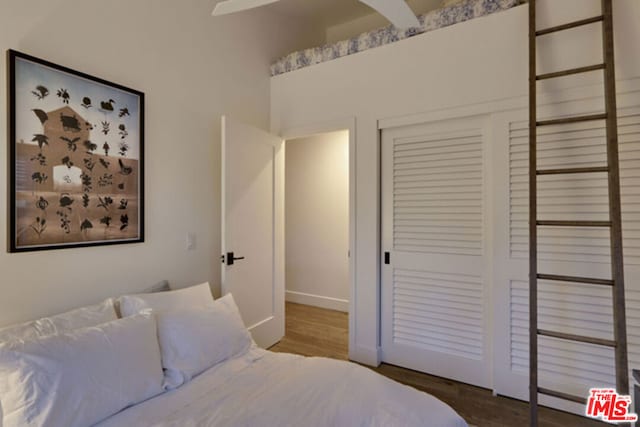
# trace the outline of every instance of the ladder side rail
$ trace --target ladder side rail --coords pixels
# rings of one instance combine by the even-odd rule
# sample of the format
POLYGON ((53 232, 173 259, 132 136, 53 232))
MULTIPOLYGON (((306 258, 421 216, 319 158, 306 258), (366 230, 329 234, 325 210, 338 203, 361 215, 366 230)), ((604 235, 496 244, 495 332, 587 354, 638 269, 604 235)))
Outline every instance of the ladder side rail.
POLYGON ((537 157, 536 150, 537 128, 537 98, 536 93, 537 87, 536 80, 536 0, 529 0, 529 7, 529 351, 529 383, 530 427, 537 427, 538 423, 538 338, 537 334, 538 328, 537 295, 537 174, 537 157))
POLYGON ((629 395, 629 384, 625 306, 623 254, 620 185, 618 142, 616 92, 613 32, 612 0, 602 0, 602 10, 603 14, 602 33, 603 51, 605 67, 604 73, 605 93, 605 102, 607 114, 606 127, 608 175, 609 210, 611 225, 610 234, 612 275, 615 285, 613 289, 614 325, 614 338, 617 343, 615 354, 616 364, 616 381, 617 393, 629 395))

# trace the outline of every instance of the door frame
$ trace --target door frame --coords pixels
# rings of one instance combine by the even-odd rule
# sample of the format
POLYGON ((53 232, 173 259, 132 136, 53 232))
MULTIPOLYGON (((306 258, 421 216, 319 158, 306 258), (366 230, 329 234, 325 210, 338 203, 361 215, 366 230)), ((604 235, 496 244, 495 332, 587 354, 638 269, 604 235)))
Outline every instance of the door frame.
MULTIPOLYGON (((356 136, 356 117, 350 117, 306 126, 286 128, 281 131, 279 135, 285 142, 285 146, 287 140, 308 137, 317 134, 333 132, 343 130, 348 130, 349 134, 348 144, 349 148, 349 241, 349 323, 348 329, 349 341, 349 353, 350 357, 355 346, 356 316, 357 303, 356 305, 356 270, 355 266, 356 252, 356 136)), ((286 166, 286 154, 285 156, 285 168, 286 166)), ((286 280, 285 282, 285 293, 286 291, 286 280)))

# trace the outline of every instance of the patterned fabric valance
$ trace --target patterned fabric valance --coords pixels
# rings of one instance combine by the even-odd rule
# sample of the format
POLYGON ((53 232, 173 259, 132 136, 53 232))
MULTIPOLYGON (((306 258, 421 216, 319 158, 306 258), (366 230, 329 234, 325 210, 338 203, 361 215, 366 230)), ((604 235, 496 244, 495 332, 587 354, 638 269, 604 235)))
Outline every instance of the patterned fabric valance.
POLYGON ((363 33, 356 37, 320 47, 310 48, 292 53, 280 59, 271 66, 271 75, 274 76, 302 68, 387 44, 420 34, 511 8, 521 3, 521 0, 465 0, 455 5, 435 10, 419 16, 420 27, 399 31, 392 25, 363 33))

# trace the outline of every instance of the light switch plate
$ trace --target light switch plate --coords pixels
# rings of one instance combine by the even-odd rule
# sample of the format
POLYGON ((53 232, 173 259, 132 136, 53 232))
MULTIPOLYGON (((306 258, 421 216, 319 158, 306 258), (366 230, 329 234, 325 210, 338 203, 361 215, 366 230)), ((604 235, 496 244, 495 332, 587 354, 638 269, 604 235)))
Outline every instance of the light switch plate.
POLYGON ((192 250, 196 249, 196 237, 195 233, 191 232, 188 232, 186 236, 186 249, 188 250, 192 250))

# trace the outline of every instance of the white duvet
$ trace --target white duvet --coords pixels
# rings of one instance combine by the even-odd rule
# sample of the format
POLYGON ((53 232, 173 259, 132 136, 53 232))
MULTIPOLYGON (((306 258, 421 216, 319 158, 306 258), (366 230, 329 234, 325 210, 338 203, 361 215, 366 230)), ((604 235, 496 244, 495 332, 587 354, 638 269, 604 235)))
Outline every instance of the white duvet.
POLYGON ((262 427, 279 426, 349 426, 406 426, 461 427, 467 426, 464 420, 446 404, 427 394, 393 381, 357 364, 329 359, 270 352, 254 347, 243 354, 213 367, 179 388, 163 394, 125 410, 100 423, 98 427, 153 427, 258 426, 262 427))

